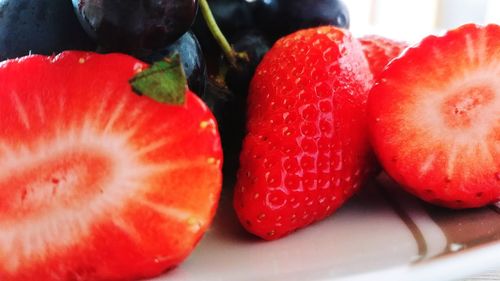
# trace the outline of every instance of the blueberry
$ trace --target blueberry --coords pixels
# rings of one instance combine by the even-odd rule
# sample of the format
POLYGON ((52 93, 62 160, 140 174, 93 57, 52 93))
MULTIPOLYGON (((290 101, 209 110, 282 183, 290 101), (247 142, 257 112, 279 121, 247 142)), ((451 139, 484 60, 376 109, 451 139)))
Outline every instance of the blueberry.
POLYGON ((146 62, 151 63, 173 55, 175 53, 179 53, 188 81, 189 88, 199 96, 203 98, 205 92, 206 74, 206 67, 204 57, 197 39, 192 32, 188 32, 172 44, 147 56, 146 57, 138 57, 146 62))
POLYGON ((67 0, 6 0, 0 2, 0 58, 1 60, 23 56, 30 53, 48 55, 55 54, 67 49, 82 50, 93 50, 95 47, 92 41, 86 34, 80 25, 74 13, 71 3, 67 0))

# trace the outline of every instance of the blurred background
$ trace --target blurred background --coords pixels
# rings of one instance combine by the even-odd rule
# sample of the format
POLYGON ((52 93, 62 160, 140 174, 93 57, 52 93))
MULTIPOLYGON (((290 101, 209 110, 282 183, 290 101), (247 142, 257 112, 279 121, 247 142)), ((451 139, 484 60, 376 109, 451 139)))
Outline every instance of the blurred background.
POLYGON ((351 29, 353 33, 359 35, 375 33, 395 39, 406 40, 410 42, 417 42, 430 33, 439 33, 447 29, 453 28, 465 23, 472 22, 479 24, 490 23, 496 23, 500 24, 500 0, 420 0, 416 1, 412 0, 347 0, 346 3, 349 9, 351 17, 351 29))

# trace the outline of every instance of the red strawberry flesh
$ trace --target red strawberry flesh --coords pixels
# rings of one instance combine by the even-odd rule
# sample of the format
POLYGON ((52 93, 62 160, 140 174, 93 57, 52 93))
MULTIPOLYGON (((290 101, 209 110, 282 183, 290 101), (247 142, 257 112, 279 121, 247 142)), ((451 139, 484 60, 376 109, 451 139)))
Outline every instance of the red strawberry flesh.
POLYGON ((383 73, 370 95, 369 110, 370 129, 374 147, 381 162, 388 173, 408 190, 426 201, 453 208, 480 207, 500 199, 500 180, 498 176, 500 169, 500 85, 497 80, 500 74, 500 27, 496 25, 481 27, 474 25, 466 25, 455 30, 450 31, 441 37, 431 36, 425 39, 417 46, 408 50, 405 55, 393 61, 383 73))
POLYGON ((207 107, 191 92, 187 91, 185 104, 181 106, 162 104, 132 92, 128 79, 148 66, 128 56, 116 54, 106 55, 78 52, 66 52, 54 57, 32 56, 0 63, 0 166, 0 177, 0 280, 127 280, 155 276, 184 260, 210 224, 216 207, 221 185, 221 150, 215 121, 207 107))

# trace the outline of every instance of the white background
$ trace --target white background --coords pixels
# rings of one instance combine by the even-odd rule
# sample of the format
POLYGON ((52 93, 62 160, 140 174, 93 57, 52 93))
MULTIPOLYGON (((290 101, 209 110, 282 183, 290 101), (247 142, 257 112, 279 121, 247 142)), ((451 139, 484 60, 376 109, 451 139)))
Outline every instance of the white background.
POLYGON ((463 24, 472 22, 477 24, 494 23, 500 23, 500 0, 344 0, 349 7, 351 22, 351 29, 354 34, 359 35, 369 34, 373 33, 386 36, 393 39, 406 40, 410 42, 417 42, 428 34, 435 33, 440 33, 445 30, 459 26, 463 24))

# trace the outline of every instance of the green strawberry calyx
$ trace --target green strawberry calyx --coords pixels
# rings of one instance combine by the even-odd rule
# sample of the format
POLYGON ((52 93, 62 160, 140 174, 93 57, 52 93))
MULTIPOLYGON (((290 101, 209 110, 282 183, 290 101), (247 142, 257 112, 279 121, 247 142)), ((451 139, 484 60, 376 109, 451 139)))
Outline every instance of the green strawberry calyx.
POLYGON ((146 96, 156 101, 173 105, 183 105, 185 101, 187 79, 181 63, 181 60, 179 54, 174 54, 173 56, 156 62, 146 69, 135 75, 129 82, 133 89, 137 94, 146 96))

